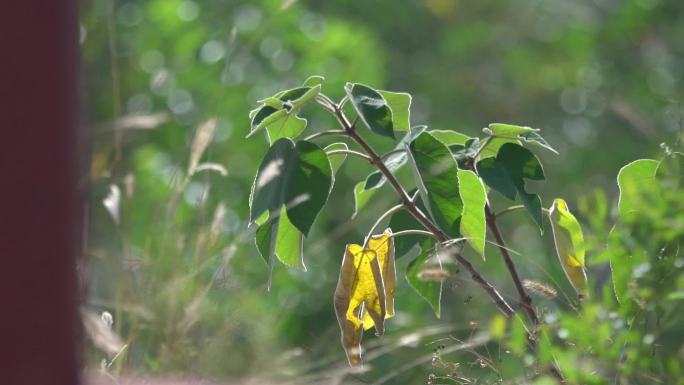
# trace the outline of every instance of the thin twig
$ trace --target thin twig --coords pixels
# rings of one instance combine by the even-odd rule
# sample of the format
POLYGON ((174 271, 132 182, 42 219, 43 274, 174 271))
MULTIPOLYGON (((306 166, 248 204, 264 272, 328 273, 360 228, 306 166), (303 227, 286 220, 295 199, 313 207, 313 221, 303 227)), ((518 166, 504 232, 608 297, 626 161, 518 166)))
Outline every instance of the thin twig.
MULTIPOLYGON (((525 209, 525 205, 514 205, 516 206, 511 206, 505 209, 504 209, 498 213, 494 214, 495 218, 497 219, 502 216, 511 212, 523 209, 525 209)), ((550 215, 550 211, 546 208, 542 208, 542 210, 545 214, 550 215)))
POLYGON ((335 107, 334 103, 329 99, 327 98, 323 98, 320 94, 315 96, 314 100, 320 105, 327 110, 332 113, 334 113, 335 107))
POLYGON ((434 234, 428 231, 424 230, 415 229, 411 229, 409 230, 405 230, 399 231, 395 233, 392 233, 391 238, 410 235, 421 235, 436 238, 434 234))
POLYGON ((491 136, 487 138, 485 142, 478 150, 472 158, 474 162, 476 161, 478 157, 489 144, 490 144, 494 137, 492 136, 491 136))
POLYGON ((347 95, 345 95, 340 101, 337 105, 337 109, 342 109, 349 99, 347 95))
POLYGON ((372 163, 372 159, 368 156, 362 153, 356 151, 340 149, 341 150, 333 150, 326 152, 326 155, 330 156, 335 155, 348 155, 357 157, 365 160, 369 162, 370 163, 372 163))
POLYGON ((373 234, 383 221, 390 216, 400 210, 404 209, 403 203, 398 205, 394 206, 389 209, 378 218, 378 219, 370 229, 367 235, 364 240, 363 249, 365 250, 369 241, 373 234))
POLYGON ((492 233, 497 243, 503 247, 499 247, 500 252, 513 281, 519 296, 519 301, 521 305, 525 310, 529 318, 532 322, 535 325, 539 324, 539 319, 533 306, 531 297, 526 292, 517 272, 517 270, 509 254, 502 236, 496 222, 496 216, 492 213, 488 203, 485 206, 485 213, 487 225, 492 233))
POLYGON ((303 140, 307 141, 311 141, 318 138, 326 136, 335 135, 344 135, 346 134, 344 130, 326 130, 328 131, 323 131, 315 133, 304 138, 303 140))

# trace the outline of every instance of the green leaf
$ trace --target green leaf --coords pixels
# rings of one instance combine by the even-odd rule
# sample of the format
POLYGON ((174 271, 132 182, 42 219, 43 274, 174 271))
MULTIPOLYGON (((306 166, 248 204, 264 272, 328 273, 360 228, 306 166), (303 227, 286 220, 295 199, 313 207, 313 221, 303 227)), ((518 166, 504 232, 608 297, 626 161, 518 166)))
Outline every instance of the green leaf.
POLYGON ((414 174, 419 191, 428 211, 439 227, 452 238, 459 235, 460 219, 462 212, 463 206, 459 192, 458 173, 458 167, 448 148, 429 133, 423 131, 409 146, 414 174))
POLYGON ((392 112, 390 108, 380 93, 366 85, 347 83, 345 89, 348 96, 359 117, 370 130, 380 135, 395 139, 392 112))
POLYGON ((463 212, 460 225, 460 232, 464 237, 468 237, 467 241, 473 248, 477 252, 484 258, 486 227, 486 223, 484 209, 486 202, 486 192, 481 180, 473 171, 458 169, 458 175, 460 195, 463 202, 463 212))
POLYGON ((352 216, 352 219, 356 217, 356 216, 367 203, 374 194, 376 189, 365 190, 365 182, 361 181, 356 184, 354 188, 355 207, 354 212, 352 216))
POLYGON ((503 137, 508 137, 517 138, 519 135, 538 131, 540 130, 529 127, 514 125, 502 123, 493 123, 488 126, 489 127, 490 135, 494 136, 503 137))
MULTIPOLYGON (((337 173, 338 169, 339 169, 346 159, 347 155, 345 154, 339 155, 329 156, 329 158, 333 172, 333 175, 337 173)), ((348 150, 347 144, 343 142, 337 142, 329 145, 324 148, 326 153, 330 151, 339 150, 348 150)))
POLYGON ((306 129, 307 123, 306 119, 298 117, 293 113, 289 113, 284 118, 266 126, 267 134, 269 143, 273 143, 282 138, 288 138, 293 139, 297 137, 306 129))
POLYGON ((313 143, 305 141, 299 141, 295 143, 288 139, 282 138, 273 144, 267 152, 261 164, 253 185, 250 197, 250 221, 252 222, 265 211, 272 213, 279 213, 282 206, 286 206, 288 219, 306 236, 317 215, 327 200, 332 184, 332 172, 330 163, 324 151, 313 143))
POLYGON ((487 185, 513 201, 518 197, 542 231, 542 218, 541 199, 537 194, 529 193, 525 190, 525 183, 524 178, 532 180, 545 180, 543 169, 537 157, 529 150, 517 144, 511 143, 505 143, 501 147, 496 157, 483 159, 477 165, 478 174, 487 185))
POLYGON ((580 224, 570 211, 564 199, 556 198, 550 209, 550 219, 557 255, 567 278, 577 293, 580 298, 587 294, 587 277, 584 269, 585 261, 585 247, 583 233, 580 224))
POLYGON ((538 132, 530 132, 525 134, 521 134, 520 137, 522 139, 527 143, 533 144, 546 149, 558 155, 558 151, 553 148, 538 132))
POLYGON ((492 156, 496 156, 501 146, 506 143, 515 143, 520 144, 520 140, 546 149, 558 155, 558 153, 538 132, 541 130, 528 127, 506 124, 494 123, 482 130, 492 136, 483 152, 482 150, 481 159, 492 156))
POLYGON ((311 76, 304 81, 303 86, 306 87, 311 87, 315 86, 320 85, 325 81, 325 78, 322 76, 313 75, 315 76, 311 76))
POLYGON ((251 124, 251 130, 247 137, 251 137, 255 133, 261 129, 287 116, 287 111, 283 110, 278 110, 271 106, 266 105, 260 108, 256 113, 252 119, 251 124))
POLYGON ((257 249, 267 265, 269 264, 269 259, 272 254, 271 245, 272 233, 274 225, 272 221, 268 221, 258 227, 255 233, 255 242, 257 249))
POLYGON ((264 99, 257 102, 257 103, 272 107, 276 109, 282 109, 283 107, 283 101, 277 98, 273 97, 269 97, 269 98, 264 99))
POLYGON ((434 242, 431 240, 425 240, 422 244, 422 253, 407 265, 406 274, 407 283, 423 298, 427 301, 434 311, 437 318, 441 317, 441 299, 443 282, 443 278, 433 279, 426 279, 424 271, 431 270, 445 271, 434 252, 434 242))
POLYGON ((617 177, 617 181, 620 191, 618 207, 620 217, 624 220, 633 220, 639 211, 645 209, 641 203, 643 191, 656 184, 655 178, 659 163, 658 161, 650 159, 639 159, 628 164, 620 169, 617 177))
MULTIPOLYGON (((385 159, 385 164, 389 171, 393 173, 395 171, 401 168, 406 162, 408 158, 406 151, 392 154, 385 159)), ((409 131, 395 147, 394 150, 406 150, 408 145, 421 133, 425 130, 426 126, 415 126, 409 131)), ((375 171, 368 175, 364 188, 368 190, 381 187, 386 181, 386 179, 380 171, 375 171)))
POLYGON ((407 93, 402 93, 379 90, 379 92, 385 100, 387 104, 391 109, 393 126, 394 130, 399 131, 409 131, 411 127, 410 122, 410 117, 411 95, 407 93))
POLYGON ((292 224, 287 216, 285 208, 283 208, 277 217, 273 218, 257 229, 255 240, 259 252, 268 265, 271 255, 276 257, 285 265, 306 271, 306 269, 303 259, 303 236, 296 227, 292 224))
POLYGON ((268 211, 264 211, 261 216, 257 218, 254 222, 256 225, 260 226, 267 222, 269 218, 269 213, 268 211))
POLYGON ((292 104, 296 102, 300 102, 302 99, 307 100, 311 100, 309 99, 316 95, 311 96, 310 93, 311 87, 299 87, 281 92, 274 96, 281 100, 286 104, 292 104))
POLYGON ((293 111, 299 110, 302 106, 315 98, 319 94, 321 89, 321 84, 308 88, 302 95, 291 100, 285 101, 285 106, 287 109, 287 103, 289 102, 293 111))
POLYGON ((460 145, 464 146, 471 137, 461 133, 455 131, 449 130, 432 130, 428 131, 431 135, 448 147, 456 145, 460 145))
POLYGON ((267 128, 269 143, 273 143, 282 137, 294 138, 301 134, 306 127, 307 121, 297 116, 302 106, 314 98, 320 90, 320 85, 313 87, 300 87, 280 92, 274 96, 260 101, 264 106, 250 112, 251 122, 251 130, 247 137, 250 137, 263 128, 267 128))

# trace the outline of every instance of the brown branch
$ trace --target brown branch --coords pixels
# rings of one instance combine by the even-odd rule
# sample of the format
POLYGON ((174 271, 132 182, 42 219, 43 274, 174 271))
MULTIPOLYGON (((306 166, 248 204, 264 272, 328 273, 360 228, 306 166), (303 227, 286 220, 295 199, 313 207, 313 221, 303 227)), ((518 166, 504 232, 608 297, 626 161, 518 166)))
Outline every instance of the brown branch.
POLYGON ((492 213, 489 204, 485 204, 485 210, 486 222, 496 241, 499 250, 513 281, 519 296, 519 301, 521 305, 525 310, 528 317, 535 326, 539 324, 539 319, 533 306, 531 297, 526 293, 518 274, 515 266, 505 245, 505 243, 496 222, 496 215, 492 213))

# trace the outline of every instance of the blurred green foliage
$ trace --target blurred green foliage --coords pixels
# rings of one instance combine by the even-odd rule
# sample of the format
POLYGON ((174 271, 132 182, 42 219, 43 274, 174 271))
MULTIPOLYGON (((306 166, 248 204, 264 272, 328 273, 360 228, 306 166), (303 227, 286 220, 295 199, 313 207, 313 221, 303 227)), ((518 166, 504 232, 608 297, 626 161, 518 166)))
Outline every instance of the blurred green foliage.
MULTIPOLYGON (((672 143, 681 126, 684 58, 684 8, 677 0, 464 2, 455 0, 314 2, 291 1, 94 0, 83 5, 81 31, 84 120, 92 145, 89 174, 90 192, 86 254, 90 257, 82 272, 88 307, 113 313, 115 330, 130 346, 112 369, 162 373, 196 373, 210 377, 263 377, 311 384, 343 374, 346 366, 331 302, 344 245, 362 239, 377 213, 360 212, 354 220, 353 186, 370 172, 350 159, 337 173, 332 205, 325 208, 305 243, 308 273, 276 267, 273 291, 265 292, 267 270, 252 241, 247 201, 252 180, 266 146, 264 140, 244 139, 250 129, 248 114, 258 100, 299 84, 311 74, 326 76, 324 91, 339 100, 346 80, 413 94, 411 123, 475 135, 490 122, 504 121, 539 127, 559 155, 538 151, 546 167, 547 184, 531 186, 547 207, 556 191, 562 191, 586 228, 590 282, 599 291, 579 311, 571 301, 535 299, 547 312, 550 348, 569 377, 591 383, 601 383, 593 373, 598 361, 583 360, 586 366, 572 364, 593 341, 611 341, 599 346, 592 345, 593 354, 617 365, 608 369, 638 383, 651 383, 646 376, 676 376, 682 352, 681 281, 660 281, 673 266, 655 263, 659 248, 668 245, 663 255, 673 255, 672 242, 681 239, 681 187, 665 177, 662 198, 652 202, 643 224, 623 223, 617 227, 607 249, 603 248, 617 216, 617 171, 633 159, 658 155, 660 142, 672 143), (610 297, 609 257, 631 254, 652 265, 629 291, 633 302, 618 304, 610 297), (201 124, 214 117, 217 123, 207 148, 197 145, 201 124), (196 156, 200 162, 222 165, 227 175, 211 170, 189 172, 196 156)), ((373 382, 391 373, 393 382, 425 382, 436 340, 450 335, 463 341, 487 327, 497 311, 466 277, 457 277, 443 296, 441 320, 436 321, 428 305, 414 295, 402 279, 396 295, 397 313, 382 340, 368 336, 368 372, 345 377, 349 383, 373 382)), ((509 246, 521 253, 515 260, 522 276, 538 279, 564 294, 572 291, 556 261, 547 223, 543 237, 521 213, 501 220, 509 246)), ((455 363, 470 376, 511 381, 529 374, 524 350, 508 354, 494 342, 473 353, 449 353, 453 340, 435 354, 451 371, 455 363)), ((502 261, 488 245, 486 262, 471 256, 483 272, 514 298, 502 261)), ((312 131, 332 128, 329 118, 314 109, 302 109, 312 131)), ((373 211, 396 203, 386 184, 372 198, 373 211)), ((97 365, 104 355, 93 349, 86 354, 90 365, 97 365)), ((390 140, 372 139, 379 148, 391 150, 390 140)), ((407 181, 411 175, 403 169, 398 176, 407 181)), ((512 324, 512 336, 525 336, 512 324)))

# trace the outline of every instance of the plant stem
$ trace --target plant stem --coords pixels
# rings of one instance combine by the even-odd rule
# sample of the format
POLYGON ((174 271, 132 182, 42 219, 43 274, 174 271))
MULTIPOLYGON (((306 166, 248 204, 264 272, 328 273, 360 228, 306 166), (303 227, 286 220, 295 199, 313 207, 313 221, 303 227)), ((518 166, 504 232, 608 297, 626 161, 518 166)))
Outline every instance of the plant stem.
POLYGON ((428 231, 415 229, 410 229, 412 230, 405 230, 399 231, 395 233, 392 233, 391 238, 392 238, 409 235, 418 235, 429 236, 435 238, 434 234, 428 231))
POLYGON ((368 233, 364 240, 363 249, 366 249, 368 243, 370 239, 375 231, 385 219, 404 208, 403 203, 398 205, 394 206, 389 209, 384 213, 378 219, 371 228, 368 233))
POLYGON ((372 161, 370 157, 362 153, 356 151, 350 150, 345 150, 342 149, 338 150, 332 150, 325 153, 329 156, 334 155, 348 155, 357 157, 365 160, 371 163, 372 163, 372 161))
MULTIPOLYGON (((371 159, 371 163, 377 167, 390 183, 400 197, 401 202, 409 213, 413 216, 429 231, 433 234, 438 241, 442 243, 448 241, 448 236, 434 224, 427 217, 416 205, 395 177, 388 169, 380 157, 374 150, 354 129, 354 125, 350 123, 342 110, 339 107, 335 109, 335 115, 339 122, 345 130, 346 134, 362 147, 366 153, 371 159)), ((473 281, 477 283, 490 297, 497 307, 507 317, 513 316, 514 312, 511 307, 501 295, 496 288, 483 278, 474 266, 464 257, 459 253, 455 252, 454 256, 464 269, 469 272, 473 281)))
POLYGON ((525 291, 514 264, 506 247, 505 248, 505 243, 496 222, 496 216, 491 211, 489 204, 485 204, 485 210, 486 222, 496 241, 500 252, 513 281, 519 296, 519 301, 521 305, 525 310, 529 319, 535 326, 539 324, 539 319, 533 306, 531 297, 525 291))
POLYGON ((344 135, 346 134, 344 130, 327 130, 329 131, 324 131, 318 132, 304 138, 305 141, 310 141, 324 136, 335 135, 344 135))
MULTIPOLYGON (((504 209, 498 213, 494 214, 494 217, 498 219, 500 217, 511 212, 519 210, 525 209, 525 205, 514 205, 516 206, 511 206, 505 209, 504 209)), ((550 215, 550 211, 546 208, 542 208, 542 210, 545 214, 550 215)))

